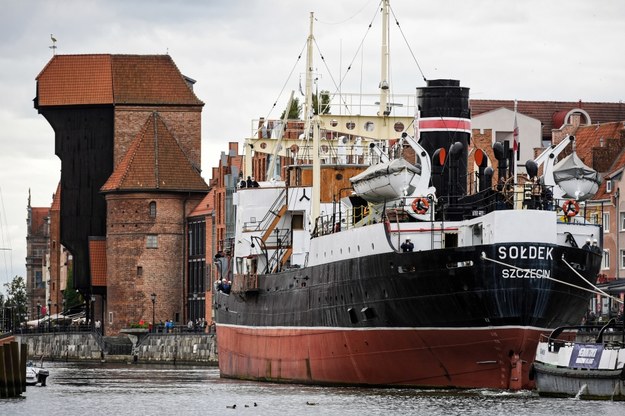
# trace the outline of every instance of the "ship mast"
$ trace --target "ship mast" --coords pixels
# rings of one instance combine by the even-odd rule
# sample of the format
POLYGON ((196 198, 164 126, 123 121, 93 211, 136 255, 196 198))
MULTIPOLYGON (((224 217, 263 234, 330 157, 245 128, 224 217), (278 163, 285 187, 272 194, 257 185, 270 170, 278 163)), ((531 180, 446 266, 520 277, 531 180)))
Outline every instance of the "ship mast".
POLYGON ((381 56, 381 75, 379 87, 380 91, 379 107, 378 116, 387 116, 390 114, 390 110, 388 106, 389 86, 388 78, 389 62, 388 30, 389 10, 389 0, 383 0, 382 21, 382 33, 381 56))
POLYGON ((314 13, 310 12, 310 27, 307 42, 306 77, 306 100, 304 109, 305 125, 305 132, 307 139, 312 126, 313 131, 312 138, 312 203, 310 217, 311 223, 314 224, 320 213, 320 204, 321 192, 320 188, 321 176, 320 160, 319 156, 320 144, 320 120, 318 116, 313 116, 312 99, 313 69, 313 48, 314 38, 313 31, 314 13))

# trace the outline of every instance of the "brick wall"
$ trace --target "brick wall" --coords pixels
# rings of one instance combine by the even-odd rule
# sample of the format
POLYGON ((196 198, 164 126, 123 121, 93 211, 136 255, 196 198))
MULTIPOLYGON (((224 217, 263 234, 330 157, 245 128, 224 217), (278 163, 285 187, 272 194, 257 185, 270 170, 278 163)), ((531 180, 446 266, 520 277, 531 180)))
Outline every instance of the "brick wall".
POLYGON ((117 334, 120 329, 140 320, 152 322, 152 310, 151 293, 156 293, 155 316, 156 322, 179 319, 179 323, 185 318, 184 307, 184 288, 186 264, 186 217, 200 201, 201 197, 190 197, 186 194, 134 193, 136 194, 107 194, 107 316, 105 316, 106 333, 112 335, 117 334), (157 248, 147 248, 148 235, 156 236, 157 248), (151 218, 148 205, 152 201, 156 202, 156 218, 151 218))
POLYGON ((114 165, 116 166, 126 153, 130 145, 153 112, 156 110, 178 142, 192 164, 199 169, 201 165, 201 107, 117 107, 115 113, 115 126, 114 165))

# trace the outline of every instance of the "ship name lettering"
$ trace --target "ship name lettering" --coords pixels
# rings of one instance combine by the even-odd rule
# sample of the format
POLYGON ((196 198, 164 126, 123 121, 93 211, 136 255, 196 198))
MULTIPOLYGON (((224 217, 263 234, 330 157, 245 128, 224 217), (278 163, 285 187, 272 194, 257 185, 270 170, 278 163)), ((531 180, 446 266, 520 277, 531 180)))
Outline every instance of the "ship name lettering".
POLYGON ((502 277, 506 279, 523 278, 551 278, 551 270, 543 269, 523 269, 507 268, 502 270, 502 277))
POLYGON ((578 353, 578 357, 583 357, 587 358, 591 357, 593 358, 596 356, 597 350, 593 348, 580 348, 578 353))
POLYGON ((500 260, 511 259, 528 259, 549 260, 553 260, 552 251, 553 253, 553 247, 535 246, 511 246, 509 247, 503 246, 498 247, 498 256, 500 260))

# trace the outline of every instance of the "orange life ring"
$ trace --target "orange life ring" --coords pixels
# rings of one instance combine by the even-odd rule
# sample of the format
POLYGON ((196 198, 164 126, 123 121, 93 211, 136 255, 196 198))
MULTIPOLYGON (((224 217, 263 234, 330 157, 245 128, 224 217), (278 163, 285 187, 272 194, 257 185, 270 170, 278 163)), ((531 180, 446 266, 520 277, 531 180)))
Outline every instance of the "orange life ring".
POLYGON ((422 197, 420 198, 415 198, 412 203, 412 208, 415 213, 422 215, 426 213, 428 211, 429 207, 429 201, 426 197, 422 197))
POLYGON ((571 217, 572 217, 576 216, 579 212, 580 208, 578 202, 575 200, 572 199, 565 201, 562 207, 563 210, 566 216, 571 217))

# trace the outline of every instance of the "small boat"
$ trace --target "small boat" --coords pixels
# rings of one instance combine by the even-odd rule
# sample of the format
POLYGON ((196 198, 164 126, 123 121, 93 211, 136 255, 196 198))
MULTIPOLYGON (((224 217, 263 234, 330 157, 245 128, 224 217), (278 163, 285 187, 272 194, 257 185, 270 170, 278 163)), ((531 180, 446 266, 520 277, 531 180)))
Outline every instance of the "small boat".
POLYGON ((41 366, 39 367, 35 366, 32 362, 28 362, 26 369, 26 386, 34 386, 38 384, 43 387, 46 386, 46 381, 49 374, 49 370, 45 369, 41 366))
POLYGON ((625 328, 622 321, 618 322, 614 318, 603 326, 581 325, 583 326, 560 327, 553 331, 548 338, 539 342, 532 371, 539 395, 555 397, 573 397, 592 400, 625 400, 625 328), (575 341, 568 341, 562 338, 571 337, 576 330, 575 341))

